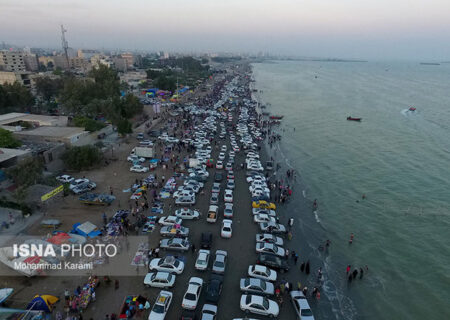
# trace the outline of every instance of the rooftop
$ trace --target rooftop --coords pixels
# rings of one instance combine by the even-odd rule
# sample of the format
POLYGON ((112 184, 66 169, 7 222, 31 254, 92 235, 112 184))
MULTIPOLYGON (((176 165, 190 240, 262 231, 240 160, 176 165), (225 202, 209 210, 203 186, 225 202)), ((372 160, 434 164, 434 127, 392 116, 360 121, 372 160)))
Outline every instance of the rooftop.
POLYGON ((28 150, 13 149, 7 148, 0 148, 0 163, 15 157, 18 156, 26 155, 27 154, 31 152, 28 150))
POLYGON ((7 126, 14 123, 21 121, 32 122, 38 122, 40 126, 67 126, 68 118, 67 116, 54 116, 42 115, 22 113, 18 113, 12 112, 14 113, 9 113, 0 115, 0 126, 7 126))
POLYGON ((21 131, 16 131, 14 135, 23 136, 39 136, 57 138, 69 138, 86 132, 84 128, 76 127, 57 127, 44 126, 33 129, 21 131))

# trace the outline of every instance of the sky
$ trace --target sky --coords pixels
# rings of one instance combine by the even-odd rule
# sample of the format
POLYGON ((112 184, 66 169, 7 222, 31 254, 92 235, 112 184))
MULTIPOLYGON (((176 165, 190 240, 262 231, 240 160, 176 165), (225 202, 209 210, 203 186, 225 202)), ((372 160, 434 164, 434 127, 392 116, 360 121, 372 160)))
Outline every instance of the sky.
POLYGON ((450 0, 221 0, 76 0, 0 0, 0 42, 33 47, 54 48, 61 47, 60 32, 61 23, 67 30, 66 37, 71 48, 113 49, 190 52, 245 52, 250 53, 265 52, 285 55, 367 59, 450 60, 450 0))

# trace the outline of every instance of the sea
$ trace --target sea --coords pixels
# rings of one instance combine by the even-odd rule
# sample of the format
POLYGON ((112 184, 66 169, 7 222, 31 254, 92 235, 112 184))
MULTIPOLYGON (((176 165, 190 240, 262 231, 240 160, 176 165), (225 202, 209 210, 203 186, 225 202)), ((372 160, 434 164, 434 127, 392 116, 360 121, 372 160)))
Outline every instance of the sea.
POLYGON ((281 140, 267 150, 282 165, 280 178, 288 168, 297 171, 296 181, 291 181, 294 193, 288 204, 281 209, 295 217, 295 234, 291 246, 300 254, 300 261, 311 260, 311 275, 305 280, 304 285, 320 287, 321 299, 310 303, 316 319, 450 319, 450 64, 428 65, 412 62, 269 61, 252 64, 254 87, 265 112, 284 116, 276 131, 282 135, 281 140), (347 265, 364 271, 364 275, 349 282, 346 272, 347 265), (320 250, 327 239, 332 242, 328 250, 320 250), (363 118, 361 122, 347 121, 348 116, 363 118), (317 281, 317 270, 322 266, 323 278, 317 281), (317 198, 318 208, 313 210, 313 200, 317 198), (350 245, 349 240, 353 232, 354 238, 350 245), (417 111, 409 111, 409 107, 415 107, 417 111))

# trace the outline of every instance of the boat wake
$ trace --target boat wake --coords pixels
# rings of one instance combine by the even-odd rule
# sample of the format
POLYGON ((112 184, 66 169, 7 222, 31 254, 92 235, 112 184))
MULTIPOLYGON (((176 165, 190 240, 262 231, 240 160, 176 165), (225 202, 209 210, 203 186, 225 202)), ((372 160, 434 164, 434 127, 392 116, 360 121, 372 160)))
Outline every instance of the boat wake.
POLYGON ((315 218, 316 222, 319 223, 321 222, 318 215, 318 211, 316 210, 313 211, 315 218))
POLYGON ((302 192, 303 198, 306 198, 306 190, 303 190, 302 192))

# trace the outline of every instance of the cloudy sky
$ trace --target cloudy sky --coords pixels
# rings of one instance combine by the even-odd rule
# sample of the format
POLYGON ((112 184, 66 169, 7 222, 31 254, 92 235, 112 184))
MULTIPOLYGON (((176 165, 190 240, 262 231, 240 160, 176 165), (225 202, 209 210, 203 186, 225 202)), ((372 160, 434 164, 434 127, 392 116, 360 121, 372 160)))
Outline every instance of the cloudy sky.
POLYGON ((98 48, 140 50, 192 51, 265 52, 303 56, 380 59, 450 60, 450 0, 220 0, 76 0, 0 0, 0 40, 12 44, 42 47, 60 47, 60 23, 68 29, 66 36, 72 48, 98 48))

